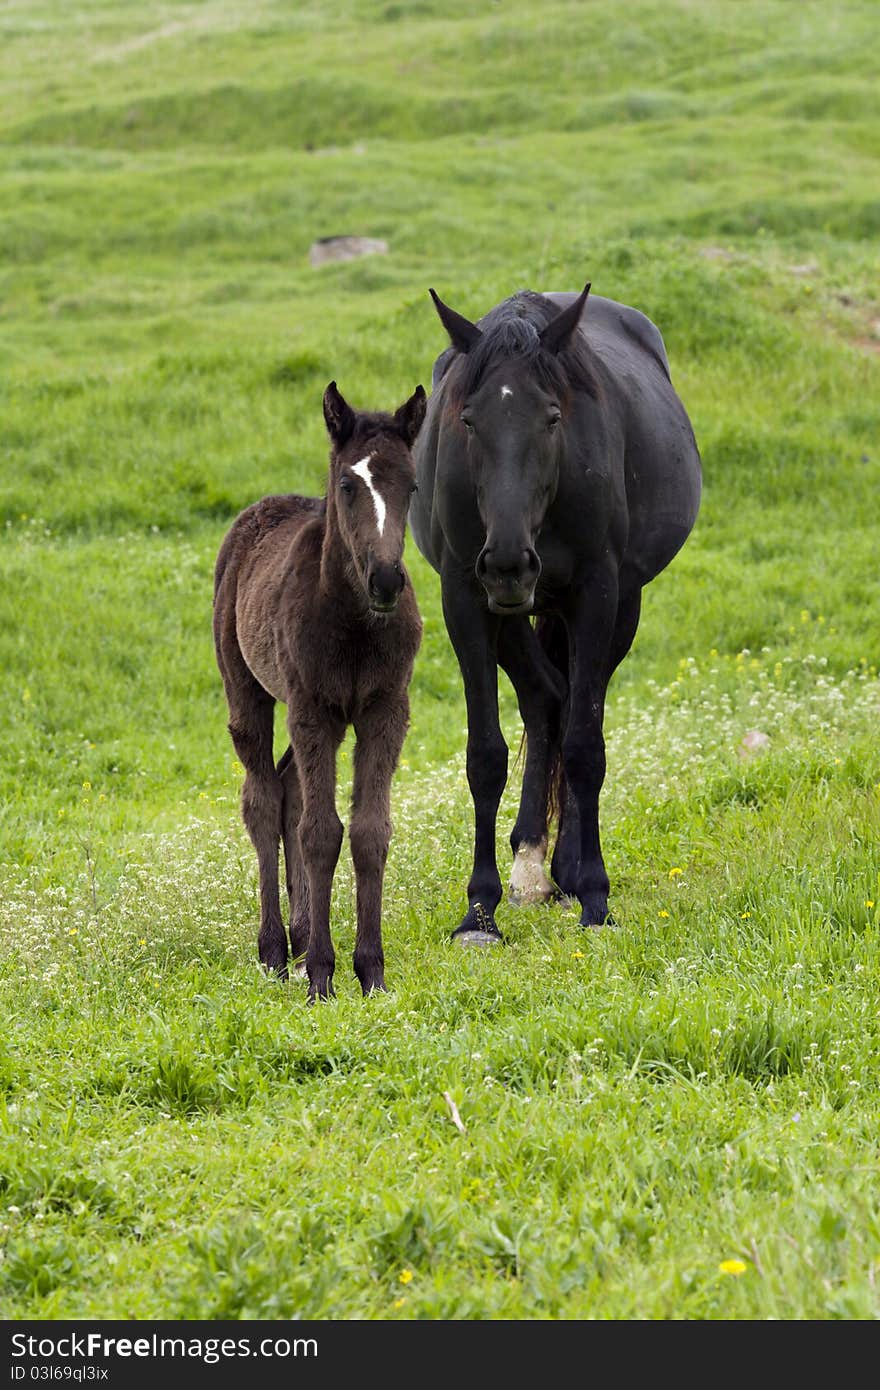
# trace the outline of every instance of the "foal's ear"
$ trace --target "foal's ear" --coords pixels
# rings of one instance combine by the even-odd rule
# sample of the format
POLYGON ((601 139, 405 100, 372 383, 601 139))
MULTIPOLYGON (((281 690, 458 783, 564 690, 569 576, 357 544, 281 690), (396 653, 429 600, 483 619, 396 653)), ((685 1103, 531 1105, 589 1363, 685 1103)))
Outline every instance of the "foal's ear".
POLYGON ((355 414, 339 392, 335 381, 331 381, 325 391, 323 399, 323 409, 326 426, 332 440, 337 447, 342 447, 350 437, 354 430, 356 421, 355 414))
POLYGON ((435 308, 440 319, 449 336, 453 346, 462 353, 467 353, 474 344, 479 341, 482 336, 480 329, 470 321, 453 310, 443 303, 432 287, 429 292, 433 300, 435 308))
POLYGON ((395 413, 394 418, 395 422, 407 444, 411 446, 415 440, 425 417, 427 397, 423 387, 420 383, 413 394, 395 413))
POLYGON ((575 302, 556 316, 540 333, 540 339, 542 346, 551 352, 556 353, 566 347, 580 320, 591 286, 588 282, 575 302))

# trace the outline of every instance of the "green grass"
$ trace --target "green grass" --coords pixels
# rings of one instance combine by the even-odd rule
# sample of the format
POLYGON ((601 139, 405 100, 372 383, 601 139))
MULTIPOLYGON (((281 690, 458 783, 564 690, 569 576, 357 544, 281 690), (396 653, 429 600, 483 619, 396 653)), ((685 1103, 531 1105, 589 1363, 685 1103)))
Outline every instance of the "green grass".
MULTIPOLYGON (((880 883, 880 603, 875 522, 880 473, 876 12, 872 4, 688 3, 400 3, 61 3, 45 0, 0 15, 0 737, 0 990, 0 1317, 13 1318, 877 1318, 880 1241, 877 1158, 880 883), (426 627, 411 689, 413 720, 396 783, 384 926, 390 995, 363 1002, 353 973, 354 883, 345 850, 334 890, 338 1000, 308 1010, 303 985, 267 981, 256 966, 256 863, 237 811, 239 782, 210 635, 211 576, 218 544, 237 510, 268 491, 321 491, 328 459, 320 396, 331 377, 357 405, 392 409, 424 381, 444 341, 426 287, 474 318, 517 287, 577 289, 586 281, 658 322, 705 461, 704 507, 684 551, 646 592, 640 633, 610 692, 603 834, 618 930, 583 934, 567 909, 499 910, 507 948, 466 955, 447 940, 462 911, 471 850, 463 698, 440 612, 438 581, 409 543, 407 556, 426 627), (386 238, 390 254, 312 270, 310 242, 343 231, 386 238), (743 759, 738 745, 753 727, 771 738, 765 753, 743 759)), ((498 828, 501 865, 517 796, 512 774, 498 828)), ((513 758, 520 731, 508 686, 501 703, 513 758)), ((350 786, 350 739, 340 759, 340 807, 350 786)))

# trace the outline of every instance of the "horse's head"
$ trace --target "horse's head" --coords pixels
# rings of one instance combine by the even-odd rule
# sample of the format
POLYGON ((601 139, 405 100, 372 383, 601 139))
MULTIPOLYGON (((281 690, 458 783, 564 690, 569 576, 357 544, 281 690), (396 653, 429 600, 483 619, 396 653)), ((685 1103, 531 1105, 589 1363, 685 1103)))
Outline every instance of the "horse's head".
POLYGON ((578 325, 590 288, 589 283, 577 300, 540 328, 529 316, 511 316, 484 330, 447 307, 431 289, 435 307, 455 349, 467 358, 454 377, 450 372, 448 425, 467 460, 471 484, 486 540, 476 559, 475 572, 486 593, 490 610, 503 615, 530 612, 542 566, 536 547, 538 535, 557 488, 563 447, 563 426, 570 384, 561 359, 578 325))
POLYGON ((406 581, 402 560, 408 509, 415 483, 415 472, 411 449, 425 415, 426 397, 422 386, 392 415, 354 411, 344 399, 333 381, 327 386, 323 401, 324 416, 332 444, 327 516, 347 551, 354 579, 362 586, 369 607, 378 614, 394 611, 406 581))

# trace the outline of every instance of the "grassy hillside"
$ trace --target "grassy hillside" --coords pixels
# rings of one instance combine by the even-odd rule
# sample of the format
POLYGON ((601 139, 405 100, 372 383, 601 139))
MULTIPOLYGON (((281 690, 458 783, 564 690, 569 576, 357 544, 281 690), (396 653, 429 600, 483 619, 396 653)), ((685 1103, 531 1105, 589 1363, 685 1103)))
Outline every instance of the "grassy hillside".
MULTIPOLYGON (((0 1052, 0 1312, 7 1317, 876 1317, 880 1245, 876 1163, 880 780, 876 499, 880 492, 879 75, 874 5, 756 0, 463 5, 456 0, 200 3, 35 0, 0 12, 0 732, 0 979, 8 1021, 0 1052), (413 722, 398 777, 385 924, 391 996, 362 1004, 350 970, 354 891, 344 852, 336 898, 339 1001, 307 1011, 299 986, 275 987, 255 969, 256 863, 236 812, 239 781, 210 636, 211 573, 220 538, 239 509, 268 491, 322 491, 328 454, 320 398, 331 377, 360 406, 393 409, 422 381, 445 342, 427 287, 473 318, 517 288, 578 289, 589 278, 596 292, 637 305, 659 325, 705 461, 704 507, 685 550, 647 592, 637 642, 611 687, 604 836, 619 931, 584 938, 564 909, 501 914, 510 949, 474 960, 448 946, 469 871, 470 811, 463 774, 464 706, 440 611, 438 581, 409 543, 407 556, 426 626, 412 688, 413 722), (389 254, 312 269, 310 243, 341 232, 385 238, 389 254), (736 749, 750 727, 770 735, 769 752, 748 761, 736 749), (445 1091, 459 1103, 467 1135, 451 1125, 445 1091)), ((499 831, 503 865, 516 788, 512 778, 499 831)), ((512 748, 520 733, 508 688, 502 706, 512 748)), ((340 762, 344 806, 351 745, 340 762)))

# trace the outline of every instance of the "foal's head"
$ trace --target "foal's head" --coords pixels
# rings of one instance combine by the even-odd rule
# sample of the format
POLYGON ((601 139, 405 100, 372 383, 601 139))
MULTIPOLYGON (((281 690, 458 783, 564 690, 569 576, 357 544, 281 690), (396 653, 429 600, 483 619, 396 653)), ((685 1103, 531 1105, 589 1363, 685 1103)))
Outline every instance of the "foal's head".
POLYGON ((394 611, 406 581, 402 560, 408 510, 416 479, 411 449, 425 416, 426 396, 422 386, 393 414, 357 412, 344 400, 334 381, 328 385, 323 399, 324 417, 332 443, 328 496, 328 524, 335 525, 370 608, 378 614, 394 611))

